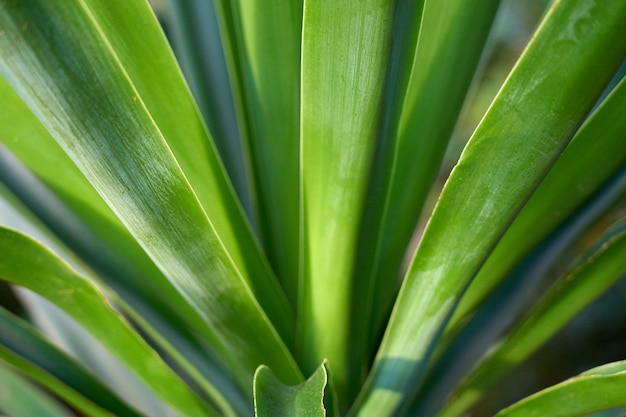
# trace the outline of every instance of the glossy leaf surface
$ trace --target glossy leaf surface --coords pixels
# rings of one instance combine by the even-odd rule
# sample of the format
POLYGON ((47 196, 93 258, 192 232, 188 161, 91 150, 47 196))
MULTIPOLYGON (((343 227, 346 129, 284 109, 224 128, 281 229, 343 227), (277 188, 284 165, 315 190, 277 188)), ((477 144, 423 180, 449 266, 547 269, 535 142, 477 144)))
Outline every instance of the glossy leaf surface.
MULTIPOLYGON (((224 228, 217 233, 213 221, 230 226, 237 223, 236 217, 226 222, 225 217, 241 214, 237 209, 224 210, 221 204, 201 204, 210 199, 209 178, 224 186, 216 195, 227 196, 230 191, 224 177, 219 175, 208 177, 194 170, 200 164, 207 169, 222 169, 219 163, 202 163, 198 160, 199 150, 185 148, 190 142, 179 137, 171 114, 160 104, 158 111, 150 112, 156 92, 146 86, 144 77, 138 85, 130 77, 142 67, 126 55, 121 33, 111 40, 102 36, 103 28, 112 23, 112 18, 132 19, 131 10, 121 5, 113 8, 97 2, 89 3, 77 2, 75 7, 55 2, 35 3, 13 5, 4 2, 1 22, 7 33, 0 39, 2 55, 0 70, 73 160, 165 275, 204 318, 251 378, 259 363, 267 362, 282 375, 295 382, 300 381, 300 374, 274 327, 280 328, 284 336, 289 334, 293 323, 286 303, 267 269, 259 266, 255 278, 270 280, 260 287, 262 292, 269 291, 275 297, 265 297, 276 321, 272 325, 250 290, 252 283, 233 243, 255 246, 251 239, 233 240, 224 228), (19 33, 22 37, 17 49, 10 41, 19 33), (68 30, 68 22, 74 22, 81 30, 68 30), (180 138, 166 142, 163 135, 180 138), (122 68, 125 58, 134 63, 122 68), (228 304, 219 301, 223 296, 230 300, 228 304), (22 29, 25 21, 30 22, 27 30, 22 29), (257 336, 252 344, 250 333, 257 336), (174 211, 185 216, 171 216, 174 211), (59 118, 59 114, 76 116, 59 118), (211 279, 200 279, 210 273, 211 279)), ((247 260, 264 263, 252 249, 247 260)))
POLYGON ((377 117, 388 58, 393 10, 393 1, 305 1, 304 12, 302 51, 301 146, 304 260, 301 306, 300 344, 302 348, 301 364, 305 372, 312 372, 326 357, 332 366, 339 398, 353 397, 356 392, 347 393, 348 387, 355 392, 355 381, 359 379, 355 367, 350 366, 350 325, 352 274, 355 259, 360 221, 377 126, 377 117))
POLYGON ((363 393, 362 402, 355 410, 360 415, 386 414, 398 409, 408 389, 413 389, 425 367, 433 346, 461 295, 513 219, 570 140, 626 53, 626 40, 608 54, 605 45, 614 45, 626 12, 626 5, 598 4, 593 1, 555 3, 471 139, 450 176, 428 225, 403 285, 369 381, 363 393))
POLYGON ((471 311, 511 268, 518 261, 540 242, 580 208, 594 193, 623 167, 626 162, 626 154, 623 150, 626 144, 623 133, 626 129, 626 119, 622 117, 626 103, 626 79, 623 79, 611 92, 576 134, 557 162, 515 220, 485 264, 468 290, 452 320, 451 327, 471 311))
POLYGON ((385 106, 381 111, 380 130, 363 226, 361 241, 364 252, 359 254, 357 294, 363 287, 370 289, 363 302, 358 299, 355 304, 371 308, 372 322, 368 319, 370 312, 356 314, 357 325, 363 325, 372 330, 369 339, 374 340, 382 331, 400 283, 400 270, 425 200, 440 167, 441 160, 484 47, 499 1, 426 1, 399 1, 394 15, 392 56, 388 69, 384 96, 385 106))
POLYGON ((300 149, 299 137, 300 123, 300 53, 303 0, 253 2, 237 0, 217 2, 223 23, 228 20, 229 31, 222 31, 236 54, 231 59, 231 78, 240 94, 239 112, 251 166, 252 179, 257 205, 260 232, 265 250, 293 306, 297 304, 299 276, 300 231, 299 227, 300 149))
MULTIPOLYGON (((5 128, 0 134, 0 138, 20 161, 0 147, 0 178, 23 203, 13 202, 24 213, 33 212, 45 226, 40 223, 28 232, 42 238, 53 233, 69 248, 92 268, 136 311, 140 314, 150 326, 167 335, 173 345, 196 359, 196 366, 203 368, 212 363, 227 363, 228 357, 215 352, 210 359, 207 347, 195 348, 198 339, 212 345, 214 351, 219 352, 221 345, 205 322, 156 267, 84 177, 10 87, 0 76, 0 89, 3 97, 0 121, 5 128)), ((225 386, 223 378, 214 368, 208 377, 221 386, 225 386)), ((239 378, 246 390, 249 386, 249 376, 244 375, 239 378)), ((32 219, 28 223, 38 223, 32 219)))

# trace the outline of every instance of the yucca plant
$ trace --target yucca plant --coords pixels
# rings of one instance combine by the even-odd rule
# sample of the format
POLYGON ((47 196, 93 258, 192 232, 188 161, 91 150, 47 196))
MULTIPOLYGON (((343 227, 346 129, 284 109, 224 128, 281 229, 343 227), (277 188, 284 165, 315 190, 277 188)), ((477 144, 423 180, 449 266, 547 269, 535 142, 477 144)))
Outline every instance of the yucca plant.
MULTIPOLYGON (((430 217, 427 202, 464 100, 476 73, 500 2, 496 0, 325 0, 309 1, 171 0, 163 17, 185 78, 148 3, 142 0, 0 0, 0 176, 2 197, 29 223, 28 230, 55 250, 12 228, 0 228, 0 278, 14 285, 27 313, 0 309, 0 410, 15 416, 117 415, 244 416, 462 416, 508 373, 626 272, 626 224, 621 220, 626 167, 626 82, 615 75, 626 54, 626 1, 555 0, 451 171, 430 217), (420 217, 429 218, 416 250, 410 243, 420 217), (104 375, 121 364, 128 372, 111 384, 104 375), (20 287, 41 295, 66 313, 71 320, 20 287)), ((626 405, 626 362, 616 362, 589 371, 503 409, 497 416, 573 416, 605 411, 618 415, 626 405)), ((3 222, 11 223, 4 205, 3 222)))

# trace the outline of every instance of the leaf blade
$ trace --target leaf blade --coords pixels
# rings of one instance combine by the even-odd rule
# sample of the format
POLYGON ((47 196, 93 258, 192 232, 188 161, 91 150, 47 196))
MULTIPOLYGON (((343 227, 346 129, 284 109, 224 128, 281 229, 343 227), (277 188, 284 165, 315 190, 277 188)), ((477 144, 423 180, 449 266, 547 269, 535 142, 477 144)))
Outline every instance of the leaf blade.
MULTIPOLYGON (((295 382, 302 378, 288 350, 250 290, 252 283, 242 271, 247 266, 234 262, 238 252, 222 240, 188 180, 169 146, 134 85, 120 63, 94 14, 105 13, 103 3, 94 2, 94 6, 77 0, 76 7, 54 3, 31 3, 28 9, 6 5, 1 20, 7 31, 0 64, 1 71, 80 167, 82 171, 156 264, 203 317, 241 365, 249 381, 259 363, 271 363, 276 372, 295 382), (20 48, 15 49, 6 40, 20 32, 23 37, 20 48), (31 21, 29 30, 21 32, 24 19, 31 21), (67 21, 77 24, 80 30, 69 31, 67 21), (77 117, 57 118, 57 114, 73 114, 77 117), (230 301, 227 305, 217 300, 224 296, 230 301), (213 279, 201 279, 210 270, 213 279), (59 36, 47 37, 45 31, 51 31, 59 36)), ((261 288, 277 296, 263 299, 277 318, 276 323, 287 337, 293 324, 283 295, 275 293, 276 283, 261 288)), ((257 260, 258 252, 251 250, 250 260, 257 260)), ((227 186, 224 178, 217 176, 215 180, 227 186)), ((222 193, 227 197, 231 191, 228 187, 222 193)), ((253 241, 243 239, 244 244, 254 245, 253 241)), ((199 195, 208 192, 205 184, 199 195)), ((113 10, 119 11, 122 4, 117 4, 113 10)), ((210 166, 219 170, 220 164, 210 166)))
POLYGON ((487 355, 454 394, 454 400, 449 402, 441 411, 441 416, 449 417, 459 415, 476 401, 478 395, 492 386, 511 369, 528 357, 578 313, 609 287, 626 274, 626 266, 623 261, 626 250, 626 225, 623 221, 611 229, 578 264, 578 268, 562 277, 556 282, 524 320, 505 337, 501 343, 487 355))
POLYGON ((373 410, 379 413, 391 412, 400 406, 409 390, 413 389, 429 357, 432 347, 462 293, 510 223, 556 159, 582 121, 626 53, 626 41, 611 55, 606 54, 619 30, 619 19, 626 15, 626 6, 605 9, 591 2, 556 2, 470 141, 448 181, 427 227, 402 288, 369 381, 355 410, 365 415, 373 410), (588 82, 590 72, 597 75, 594 85, 588 82), (584 27, 589 31, 578 32, 579 27, 584 27), (559 56, 558 66, 553 56, 559 56))
POLYGON ((137 334, 123 318, 113 308, 93 283, 73 271, 70 267, 40 244, 24 235, 8 229, 0 228, 0 247, 6 256, 0 259, 0 278, 29 289, 41 295, 57 305, 88 330, 129 368, 139 378, 165 401, 184 415, 217 415, 193 393, 163 361, 137 334))
POLYGON ((626 100, 626 79, 623 79, 594 112, 576 134, 553 168, 543 181, 513 223, 479 273, 461 302, 450 324, 453 327, 461 318, 468 314, 514 263, 551 232, 588 199, 610 178, 618 173, 626 160, 621 148, 623 142, 621 133, 626 127, 626 123, 621 116, 626 100), (532 234, 525 233, 531 228, 537 231, 532 234))
POLYGON ((303 0, 282 1, 249 2, 239 1, 219 1, 223 21, 229 19, 231 32, 226 31, 238 61, 231 68, 240 93, 241 104, 240 113, 247 130, 245 137, 252 168, 252 175, 258 207, 260 233, 266 253, 292 305, 297 306, 299 278, 299 259, 300 247, 299 212, 300 164, 299 160, 300 96, 300 50, 303 0))
POLYGON ((386 89, 397 89, 385 98, 386 104, 373 170, 363 227, 365 231, 361 238, 365 252, 360 254, 361 265, 355 273, 360 276, 359 287, 369 274, 374 283, 367 298, 374 307, 372 325, 367 317, 362 320, 365 326, 373 328, 372 335, 380 334, 400 285, 400 270, 425 200, 439 169, 442 158, 485 44, 499 1, 465 1, 441 2, 426 0, 421 6, 416 2, 400 2, 397 8, 393 34, 397 38, 388 75, 390 81, 386 89))
POLYGON ((303 258, 303 276, 301 298, 301 325, 299 342, 303 350, 300 361, 305 372, 312 372, 325 357, 333 370, 333 382, 340 400, 348 402, 354 396, 360 369, 353 365, 349 346, 352 275, 367 179, 377 125, 377 115, 389 48, 393 1, 348 1, 340 3, 325 1, 305 1, 302 50, 301 137, 303 258))
POLYGON ((530 417, 550 415, 556 417, 571 417, 585 415, 591 412, 625 406, 626 400, 623 394, 626 383, 626 362, 615 362, 588 371, 578 376, 528 397, 495 415, 499 417, 505 417, 526 416, 530 417))

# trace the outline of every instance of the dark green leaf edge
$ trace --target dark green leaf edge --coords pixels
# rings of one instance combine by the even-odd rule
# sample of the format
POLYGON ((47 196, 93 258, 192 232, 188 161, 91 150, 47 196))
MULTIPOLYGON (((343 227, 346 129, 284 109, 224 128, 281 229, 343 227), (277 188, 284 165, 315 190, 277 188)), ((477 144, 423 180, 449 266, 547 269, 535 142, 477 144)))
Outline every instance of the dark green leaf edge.
POLYGON ((0 259, 0 278, 32 290, 58 306, 86 329, 162 400, 184 415, 195 416, 217 415, 219 414, 200 399, 165 363, 151 347, 133 330, 120 313, 115 310, 101 291, 89 280, 79 275, 68 265, 45 247, 27 236, 15 231, 0 227, 0 247, 6 256, 0 259))
POLYGON ((6 362, 10 363, 24 373, 45 386, 77 409, 90 416, 99 416, 108 415, 107 411, 121 417, 137 417, 141 415, 112 392, 94 376, 73 359, 46 340, 30 325, 4 309, 0 307, 0 357, 6 362))

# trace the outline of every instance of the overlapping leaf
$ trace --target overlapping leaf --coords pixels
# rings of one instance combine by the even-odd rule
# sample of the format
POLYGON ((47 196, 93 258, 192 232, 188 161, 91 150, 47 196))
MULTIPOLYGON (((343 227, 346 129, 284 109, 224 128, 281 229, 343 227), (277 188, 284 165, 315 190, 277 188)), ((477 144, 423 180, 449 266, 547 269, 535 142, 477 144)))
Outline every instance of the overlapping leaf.
POLYGON ((595 192, 621 169, 626 161, 626 155, 623 151, 625 143, 623 133, 626 129, 626 119, 622 117, 626 103, 626 79, 623 79, 611 92, 576 134, 553 168, 540 185, 513 223, 485 264, 468 290, 451 322, 451 326, 458 324, 459 320, 467 315, 519 260, 566 219, 578 210, 595 192))
POLYGON ((626 14, 626 5, 582 1, 555 3, 470 141, 448 181, 428 225, 402 288, 370 378, 355 412, 363 415, 388 414, 399 408, 407 392, 418 382, 432 348, 461 295, 508 226, 572 137, 626 53, 626 39, 616 45, 615 38, 621 30, 621 22, 626 14))
POLYGON ((30 238, 9 229, 0 228, 0 252, 5 255, 0 260, 0 278, 29 289, 41 295, 54 303, 87 329, 142 381, 164 401, 186 416, 218 415, 204 403, 196 395, 137 334, 123 318, 108 302, 104 296, 91 282, 77 274, 66 264, 45 248, 30 238))
POLYGON ((616 226, 602 239, 597 243, 592 251, 580 261, 578 268, 560 279, 522 323, 509 334, 486 357, 453 395, 454 399, 441 412, 441 416, 450 417, 460 415, 478 399, 481 394, 525 359, 560 329, 580 311, 619 279, 626 275, 626 265, 623 261, 626 255, 626 224, 622 223, 616 226))
POLYGON ((442 157, 485 44, 499 1, 398 1, 394 18, 392 56, 388 70, 384 96, 385 106, 381 111, 380 130, 363 226, 357 271, 355 326, 364 326, 374 342, 382 331, 400 283, 400 269, 424 202, 439 169, 442 157), (362 295, 363 290, 369 290, 369 294, 362 295))
POLYGON ((302 0, 252 2, 219 0, 215 4, 221 18, 223 38, 229 47, 229 69, 239 103, 238 109, 244 138, 252 167, 252 179, 257 206, 260 231, 266 252, 292 304, 296 306, 298 295, 300 241, 299 216, 300 183, 299 138, 300 114, 300 56, 302 13, 302 0))
MULTIPOLYGON (((6 32, 0 41, 2 73, 73 160, 159 268, 209 324, 250 378, 259 363, 266 362, 287 379, 296 382, 301 378, 274 325, 288 341, 293 318, 253 240, 209 142, 202 144, 203 137, 185 129, 204 129, 200 119, 181 124, 176 114, 185 108, 183 99, 175 113, 162 104, 172 99, 169 88, 166 93, 153 86, 151 77, 134 76, 146 72, 145 62, 136 56, 150 56, 161 44, 146 46, 138 32, 132 32, 135 42, 130 42, 119 31, 107 38, 102 33, 110 25, 135 24, 138 15, 146 25, 157 25, 144 4, 139 2, 111 7, 104 3, 79 1, 71 5, 67 2, 19 3, 3 2, 0 23, 6 32), (251 291, 251 287, 263 294, 273 325, 269 321, 251 291), (246 268, 255 267, 254 279, 246 268), (239 231, 248 238, 235 239, 239 231), (217 205, 217 197, 226 198, 217 205), (215 223, 222 226, 217 233, 215 223), (225 296, 229 303, 220 302, 225 296)), ((194 103, 188 98, 187 109, 194 103)))
MULTIPOLYGON (((223 388, 226 384, 223 371, 218 372, 215 368, 216 363, 226 363, 228 358, 219 352, 221 345, 201 317, 175 289, 172 285, 154 265, 95 191, 5 81, 0 76, 0 86, 4 99, 0 120, 6 121, 0 138, 22 161, 18 161, 0 147, 0 174, 1 178, 28 208, 24 207, 14 196, 1 186, 0 192, 10 199, 14 208, 27 217, 33 212, 45 226, 33 219, 27 221, 43 234, 38 236, 50 236, 51 231, 87 263, 153 327, 167 336, 170 342, 178 350, 195 359, 196 366, 201 369, 212 368, 210 372, 204 372, 204 376, 223 388), (197 347, 198 339, 205 347, 197 347), (31 172, 19 162, 26 163, 31 172)), ((250 376, 242 378, 247 389, 250 376)))
POLYGON ((248 215, 254 219, 255 213, 252 205, 248 162, 240 140, 239 127, 235 112, 233 97, 223 49, 217 24, 216 12, 212 1, 196 0, 173 0, 168 3, 169 7, 164 15, 172 46, 191 89, 214 140, 218 151, 239 198, 248 215))
POLYGON ((78 410, 90 416, 108 416, 110 412, 118 416, 135 417, 141 415, 124 403, 107 389, 102 383, 73 360, 46 340, 26 323, 20 320, 4 309, 0 309, 0 357, 6 362, 11 364, 54 393, 78 410))

